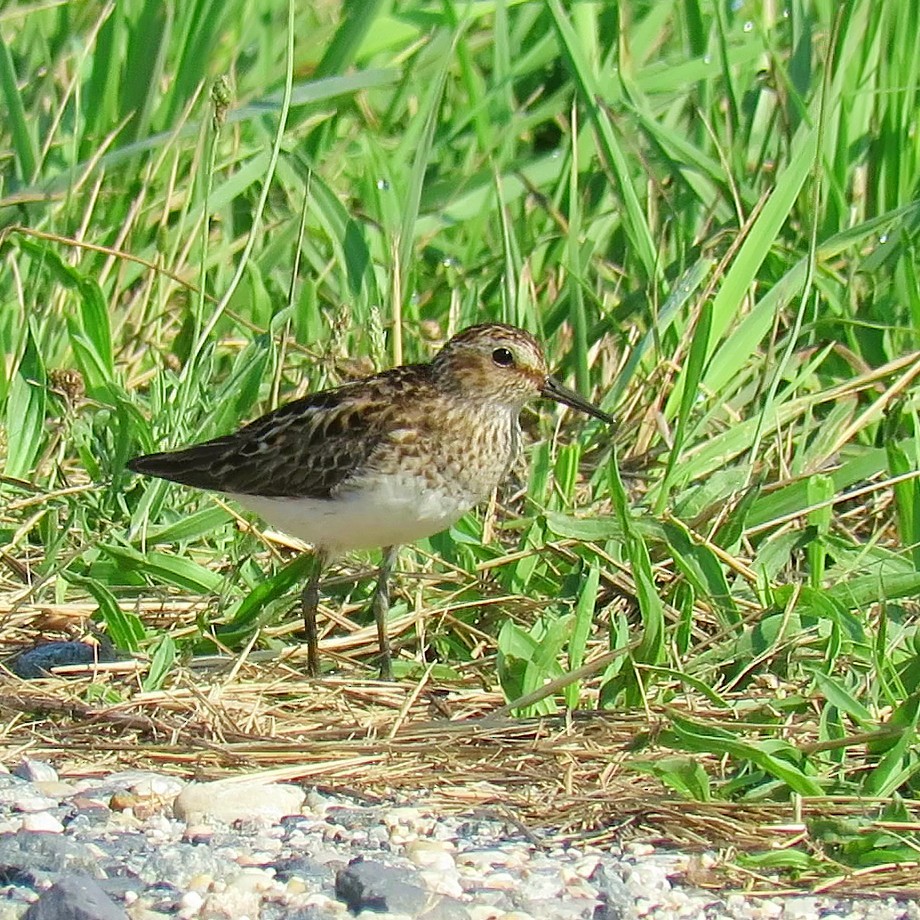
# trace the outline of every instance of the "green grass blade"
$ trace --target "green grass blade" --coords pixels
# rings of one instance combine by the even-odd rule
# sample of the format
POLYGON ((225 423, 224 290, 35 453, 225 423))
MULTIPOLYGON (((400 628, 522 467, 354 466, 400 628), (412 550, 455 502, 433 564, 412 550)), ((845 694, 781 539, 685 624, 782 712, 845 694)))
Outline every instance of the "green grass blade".
POLYGON ((47 383, 44 365, 39 351, 35 327, 30 324, 25 340, 25 347, 13 377, 5 408, 5 426, 7 441, 4 472, 7 476, 25 479, 29 477, 43 446, 46 411, 46 389, 47 383))
POLYGON ((18 80, 10 49, 0 34, 0 93, 4 102, 11 136, 16 170, 20 183, 29 185, 36 177, 38 158, 38 150, 27 121, 25 107, 18 86, 18 80))
POLYGON ((625 153, 615 133, 609 113, 599 102, 604 98, 586 50, 559 0, 545 0, 559 38, 561 49, 575 79, 579 95, 596 133, 597 142, 603 157, 616 179, 625 210, 624 229, 636 251, 644 269, 646 281, 659 280, 660 268, 653 240, 639 199, 636 193, 625 153))

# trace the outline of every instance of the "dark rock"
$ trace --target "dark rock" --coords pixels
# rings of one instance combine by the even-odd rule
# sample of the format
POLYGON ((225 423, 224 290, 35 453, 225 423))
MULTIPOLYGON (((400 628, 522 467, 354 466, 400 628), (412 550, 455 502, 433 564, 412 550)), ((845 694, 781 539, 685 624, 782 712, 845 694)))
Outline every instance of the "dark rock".
POLYGON ((99 885, 108 896, 117 902, 123 903, 127 895, 132 894, 139 895, 145 891, 145 886, 141 879, 126 872, 122 867, 117 867, 122 870, 115 876, 99 880, 99 885))
POLYGON ((275 878, 281 882, 286 882, 295 876, 305 881, 315 882, 321 884, 331 879, 331 872, 329 867, 315 860, 305 856, 292 856, 276 860, 268 865, 275 870, 275 878))
POLYGON ((32 904, 24 915, 23 920, 128 920, 127 912, 112 901, 96 881, 86 875, 69 875, 62 878, 40 896, 38 901, 32 904))
POLYGON ((405 880, 413 874, 396 869, 373 860, 368 860, 358 857, 350 862, 348 866, 337 873, 335 883, 335 896, 344 902, 355 915, 362 910, 408 914, 414 917, 433 907, 437 898, 419 886, 405 880))
POLYGON ((325 823, 340 826, 350 831, 367 830, 379 823, 379 816, 375 810, 355 808, 346 806, 329 808, 325 813, 325 823))
POLYGON ((294 833, 307 833, 317 824, 317 818, 301 814, 284 816, 278 823, 287 835, 294 833))
POLYGON ((50 676, 51 669, 58 666, 82 664, 90 664, 96 661, 109 661, 115 659, 114 650, 82 642, 72 641, 59 641, 46 643, 21 653, 13 660, 10 666, 12 671, 23 679, 36 679, 50 676))
POLYGON ((149 903, 151 910, 158 913, 171 914, 178 911, 181 898, 183 894, 183 890, 169 882, 162 880, 145 887, 144 896, 149 903))

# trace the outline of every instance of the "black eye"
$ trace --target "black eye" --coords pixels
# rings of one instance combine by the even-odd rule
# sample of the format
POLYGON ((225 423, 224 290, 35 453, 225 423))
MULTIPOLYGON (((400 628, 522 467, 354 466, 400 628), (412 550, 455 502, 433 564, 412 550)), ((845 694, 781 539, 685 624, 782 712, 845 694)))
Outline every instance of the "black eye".
POLYGON ((495 364, 499 366, 506 367, 513 365, 514 361, 514 357, 512 353, 509 349, 502 347, 493 350, 492 357, 495 364))

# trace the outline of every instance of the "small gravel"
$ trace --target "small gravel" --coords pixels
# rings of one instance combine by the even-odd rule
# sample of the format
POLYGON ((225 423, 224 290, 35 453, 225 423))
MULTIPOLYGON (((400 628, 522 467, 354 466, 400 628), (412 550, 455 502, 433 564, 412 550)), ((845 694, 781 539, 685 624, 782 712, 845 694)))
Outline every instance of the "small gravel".
POLYGON ((698 889, 679 882, 691 867, 691 857, 642 845, 617 849, 592 847, 540 848, 503 820, 438 814, 421 804, 368 804, 346 796, 240 778, 211 783, 190 783, 149 771, 125 771, 91 779, 60 779, 50 764, 24 760, 0 781, 0 920, 152 920, 169 917, 215 920, 331 920, 355 917, 367 920, 598 920, 695 918, 920 920, 920 906, 914 901, 820 897, 753 898, 698 889))

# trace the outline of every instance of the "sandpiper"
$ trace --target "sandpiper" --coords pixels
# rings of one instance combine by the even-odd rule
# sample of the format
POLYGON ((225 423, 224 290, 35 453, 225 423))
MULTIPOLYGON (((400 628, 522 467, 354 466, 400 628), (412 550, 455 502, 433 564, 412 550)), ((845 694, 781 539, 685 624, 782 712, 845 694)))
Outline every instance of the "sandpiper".
POLYGON ((613 418, 549 375, 543 350, 533 335, 515 326, 489 322, 467 328, 450 339, 430 363, 401 366, 290 402, 228 435, 182 449, 139 456, 128 463, 130 470, 230 496, 278 529, 314 546, 314 564, 302 598, 309 675, 319 675, 317 616, 320 576, 329 559, 342 551, 383 547, 383 556, 373 600, 383 677, 392 677, 386 618, 389 605, 388 585, 398 546, 441 532, 492 493, 512 464, 520 445, 519 413, 527 401, 542 395, 610 424, 613 418))

